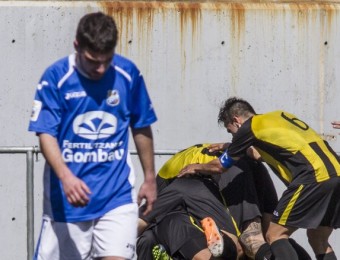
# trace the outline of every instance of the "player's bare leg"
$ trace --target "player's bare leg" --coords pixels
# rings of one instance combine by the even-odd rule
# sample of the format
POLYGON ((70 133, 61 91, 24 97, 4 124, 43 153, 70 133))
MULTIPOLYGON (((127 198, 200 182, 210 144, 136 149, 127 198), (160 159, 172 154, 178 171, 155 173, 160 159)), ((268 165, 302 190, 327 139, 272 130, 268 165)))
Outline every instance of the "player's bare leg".
POLYGON ((264 238, 262 229, 261 220, 260 218, 256 218, 252 220, 245 223, 243 231, 239 238, 241 244, 244 250, 246 255, 251 258, 254 259, 256 254, 261 246, 266 243, 265 239, 264 238))
POLYGON ((297 260, 299 259, 298 255, 296 251, 289 241, 290 234, 291 235, 297 229, 292 227, 284 226, 271 222, 266 236, 267 240, 271 246, 271 250, 276 259, 284 259, 297 260))
POLYGON ((317 259, 321 259, 325 257, 325 255, 327 255, 327 259, 337 259, 332 248, 329 243, 328 240, 333 230, 333 228, 329 227, 319 227, 316 229, 311 229, 307 230, 307 234, 309 243, 311 246, 317 259))

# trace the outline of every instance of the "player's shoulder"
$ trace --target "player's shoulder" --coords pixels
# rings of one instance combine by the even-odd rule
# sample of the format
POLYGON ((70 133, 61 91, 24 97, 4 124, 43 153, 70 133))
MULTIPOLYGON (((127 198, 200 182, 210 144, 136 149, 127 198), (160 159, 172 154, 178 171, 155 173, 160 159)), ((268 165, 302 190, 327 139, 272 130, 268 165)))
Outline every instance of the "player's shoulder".
POLYGON ((268 118, 273 118, 285 120, 292 121, 297 120, 298 118, 295 114, 285 110, 276 110, 269 113, 266 113, 268 118))
POLYGON ((133 61, 126 57, 122 55, 115 53, 113 59, 114 63, 117 64, 123 64, 130 65, 132 64, 133 66, 134 62, 133 61))
POLYGON ((282 116, 283 114, 287 114, 292 115, 294 114, 290 112, 285 110, 279 109, 278 110, 274 110, 269 112, 267 112, 263 114, 258 114, 254 116, 266 116, 275 115, 282 116))
POLYGON ((291 114, 282 110, 274 110, 272 111, 267 112, 260 114, 256 114, 249 119, 251 120, 246 120, 252 122, 253 122, 265 120, 273 120, 273 118, 282 118, 283 115, 288 114, 290 115, 291 114))
POLYGON ((75 64, 75 54, 72 54, 68 56, 65 56, 55 61, 48 66, 48 69, 67 69, 74 64, 75 64))
POLYGON ((124 73, 124 72, 131 76, 134 76, 135 74, 139 75, 139 70, 136 65, 133 61, 121 55, 117 54, 115 54, 113 60, 113 64, 116 70, 120 71, 120 72, 124 73))
POLYGON ((75 60, 75 54, 71 54, 71 55, 63 57, 50 64, 45 71, 45 75, 48 75, 53 76, 56 78, 61 78, 65 76, 65 74, 70 73, 70 71, 74 70, 75 60))

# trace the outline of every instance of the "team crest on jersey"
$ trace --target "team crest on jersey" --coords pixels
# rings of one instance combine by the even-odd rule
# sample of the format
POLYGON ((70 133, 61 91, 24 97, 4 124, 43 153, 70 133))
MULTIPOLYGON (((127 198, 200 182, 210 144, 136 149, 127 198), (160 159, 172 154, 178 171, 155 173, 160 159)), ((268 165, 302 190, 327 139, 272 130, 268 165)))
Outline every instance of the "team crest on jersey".
POLYGON ((119 92, 116 90, 110 90, 109 89, 107 98, 106 103, 110 106, 115 106, 119 104, 120 103, 120 99, 119 92))

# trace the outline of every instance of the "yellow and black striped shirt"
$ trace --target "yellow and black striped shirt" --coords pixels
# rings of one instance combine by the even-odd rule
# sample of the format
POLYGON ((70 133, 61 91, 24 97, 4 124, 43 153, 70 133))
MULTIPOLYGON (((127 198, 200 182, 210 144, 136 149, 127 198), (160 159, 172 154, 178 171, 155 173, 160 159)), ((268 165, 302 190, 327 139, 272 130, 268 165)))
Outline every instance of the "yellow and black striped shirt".
POLYGON ((244 123, 233 138, 232 144, 228 147, 228 154, 232 157, 237 157, 244 153, 249 146, 253 145, 259 152, 262 158, 274 171, 282 181, 286 184, 293 182, 299 184, 304 183, 321 182, 340 175, 340 162, 338 157, 334 151, 325 140, 305 123, 292 114, 282 111, 275 111, 265 114, 255 115, 244 123))
POLYGON ((207 147, 211 144, 198 144, 188 148, 177 153, 168 160, 162 167, 159 171, 158 174, 161 178, 166 179, 171 179, 177 176, 181 169, 190 164, 199 163, 204 164, 202 163, 207 163, 214 159, 218 158, 221 154, 220 152, 210 153, 207 147))

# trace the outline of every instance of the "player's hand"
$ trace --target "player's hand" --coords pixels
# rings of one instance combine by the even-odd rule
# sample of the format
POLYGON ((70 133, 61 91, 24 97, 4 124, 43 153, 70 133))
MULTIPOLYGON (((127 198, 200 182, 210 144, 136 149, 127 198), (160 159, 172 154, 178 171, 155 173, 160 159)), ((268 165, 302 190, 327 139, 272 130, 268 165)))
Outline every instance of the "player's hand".
POLYGON ((198 173, 200 168, 200 164, 190 164, 186 166, 185 166, 179 173, 177 177, 183 177, 187 175, 190 175, 198 173))
POLYGON ((340 129, 340 121, 332 121, 331 123, 333 127, 333 128, 338 129, 340 129))
POLYGON ((209 152, 222 151, 224 151, 229 147, 230 143, 216 143, 214 144, 210 144, 212 145, 208 146, 209 152))
POLYGON ((80 179, 71 173, 69 173, 64 176, 61 180, 65 194, 69 203, 75 207, 83 207, 87 205, 89 201, 89 196, 87 195, 91 194, 91 192, 88 186, 80 179))
POLYGON ((143 211, 143 215, 147 215, 152 210, 153 206, 154 203, 157 198, 157 187, 155 178, 151 179, 145 180, 141 186, 139 191, 137 201, 139 206, 141 204, 143 199, 145 199, 146 207, 144 213, 143 211))

